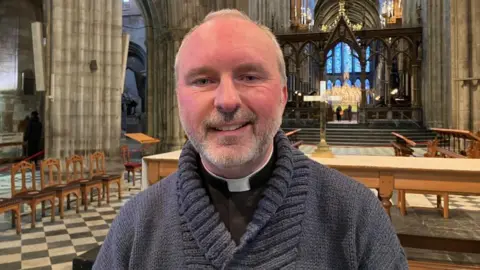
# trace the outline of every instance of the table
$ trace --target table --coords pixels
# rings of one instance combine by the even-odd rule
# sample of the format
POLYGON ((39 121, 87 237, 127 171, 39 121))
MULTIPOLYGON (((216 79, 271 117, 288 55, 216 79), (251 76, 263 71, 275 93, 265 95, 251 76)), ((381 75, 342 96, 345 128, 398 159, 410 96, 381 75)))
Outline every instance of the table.
MULTIPOLYGON (((333 158, 327 158, 309 157, 318 162, 338 170, 343 173, 362 183, 369 188, 376 188, 379 192, 379 198, 388 214, 392 205, 390 201, 394 189, 431 191, 436 192, 447 192, 465 194, 480 194, 480 159, 456 159, 430 158, 370 156, 337 156, 333 158)), ((143 171, 141 187, 142 190, 176 171, 181 150, 145 157, 142 160, 143 171)))

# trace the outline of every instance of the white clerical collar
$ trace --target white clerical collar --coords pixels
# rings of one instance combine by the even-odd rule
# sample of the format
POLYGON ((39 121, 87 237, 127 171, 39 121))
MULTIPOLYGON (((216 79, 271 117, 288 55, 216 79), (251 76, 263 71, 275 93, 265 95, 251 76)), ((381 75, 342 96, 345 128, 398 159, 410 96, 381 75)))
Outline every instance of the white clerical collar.
POLYGON ((250 174, 244 177, 235 179, 228 179, 217 175, 208 170, 206 166, 203 166, 207 172, 216 178, 224 181, 227 183, 228 189, 231 192, 240 192, 249 191, 250 189, 250 178, 264 168, 268 163, 272 157, 273 153, 273 147, 270 152, 269 157, 264 163, 263 165, 256 170, 250 174))

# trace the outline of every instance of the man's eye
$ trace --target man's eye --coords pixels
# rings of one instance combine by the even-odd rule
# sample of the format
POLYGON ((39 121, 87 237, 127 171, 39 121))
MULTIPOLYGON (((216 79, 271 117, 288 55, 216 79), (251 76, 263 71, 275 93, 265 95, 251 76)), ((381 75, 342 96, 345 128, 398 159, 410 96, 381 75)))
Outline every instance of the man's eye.
POLYGON ((202 79, 198 79, 193 82, 194 85, 200 86, 204 86, 209 84, 213 82, 212 81, 208 79, 204 78, 202 79))
POLYGON ((258 77, 250 75, 244 75, 246 76, 242 76, 239 78, 243 81, 249 82, 253 82, 259 79, 258 78, 258 77))

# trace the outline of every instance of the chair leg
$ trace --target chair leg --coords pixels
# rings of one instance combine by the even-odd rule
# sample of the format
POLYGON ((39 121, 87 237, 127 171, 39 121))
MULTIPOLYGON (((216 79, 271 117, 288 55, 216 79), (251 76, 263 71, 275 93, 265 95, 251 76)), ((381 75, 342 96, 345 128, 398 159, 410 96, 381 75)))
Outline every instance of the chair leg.
POLYGON ((102 206, 101 205, 102 197, 101 198, 102 191, 99 186, 97 186, 98 194, 97 192, 98 203, 98 207, 102 206))
POLYGON ((130 172, 131 171, 127 170, 127 183, 131 182, 130 181, 130 172))
POLYGON ((110 182, 106 182, 106 184, 104 186, 104 193, 106 188, 106 197, 107 195, 106 200, 107 204, 109 204, 110 200, 110 182))
POLYGON ((45 203, 43 200, 41 203, 41 214, 42 218, 46 216, 45 211, 46 213, 45 207, 45 203))
POLYGON ((449 217, 449 196, 448 194, 444 194, 444 200, 443 213, 443 217, 446 219, 450 218, 449 217))
POLYGON ((36 204, 37 203, 33 202, 30 204, 31 212, 31 228, 33 229, 35 228, 36 216, 36 204))
POLYGON ((12 216, 15 216, 16 224, 16 231, 17 235, 20 235, 21 233, 21 221, 20 210, 17 206, 17 209, 12 210, 12 216))
POLYGON ((88 203, 89 205, 88 199, 88 195, 91 191, 89 190, 92 188, 86 188, 86 189, 83 193, 84 210, 85 211, 89 210, 88 209, 88 203))
POLYGON ((118 195, 120 201, 122 198, 122 193, 121 184, 121 180, 118 180, 117 185, 118 183, 118 195))
POLYGON ((81 196, 81 191, 77 191, 76 193, 75 191, 76 199, 76 212, 78 215, 79 211, 81 196))
POLYGON ((133 170, 132 173, 133 181, 132 179, 133 183, 133 186, 135 186, 135 177, 136 179, 135 174, 135 170, 133 170))
POLYGON ((70 210, 71 209, 70 205, 71 199, 70 195, 72 194, 68 194, 67 197, 67 210, 70 210))
POLYGON ((404 216, 406 215, 406 193, 403 189, 401 192, 401 206, 400 211, 401 209, 401 215, 404 216))
POLYGON ((51 209, 51 222, 54 222, 55 220, 55 197, 54 197, 50 199, 51 209))
POLYGON ((437 195, 436 198, 437 196, 437 209, 441 209, 442 208, 441 203, 441 195, 437 195))
POLYGON ((64 197, 63 195, 59 197, 59 204, 60 218, 63 219, 64 217, 64 197))

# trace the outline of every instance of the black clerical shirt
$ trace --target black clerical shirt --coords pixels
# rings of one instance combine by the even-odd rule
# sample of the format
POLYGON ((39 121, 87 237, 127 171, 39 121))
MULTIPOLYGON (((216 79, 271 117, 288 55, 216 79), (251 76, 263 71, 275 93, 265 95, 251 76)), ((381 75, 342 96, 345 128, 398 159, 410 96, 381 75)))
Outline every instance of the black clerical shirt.
MULTIPOLYGON (((222 179, 217 178, 211 174, 201 165, 199 172, 209 194, 209 196, 216 210, 219 214, 221 220, 229 231, 234 241, 238 244, 252 218, 258 204, 263 196, 263 192, 267 183, 271 176, 275 165, 275 153, 273 153, 267 164, 259 171, 249 178, 250 190, 241 192, 230 192, 227 183, 222 179)), ((198 163, 202 164, 200 159, 198 163)))

